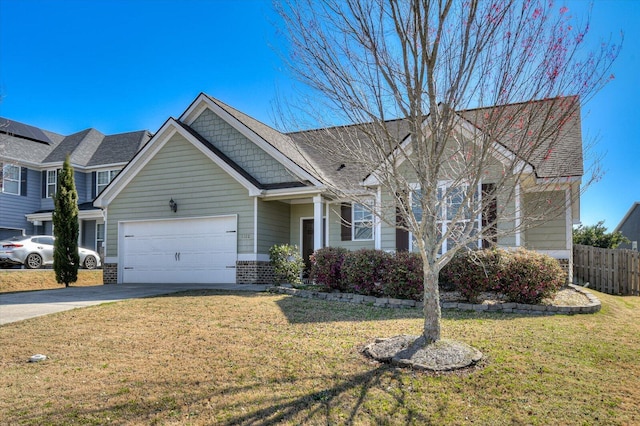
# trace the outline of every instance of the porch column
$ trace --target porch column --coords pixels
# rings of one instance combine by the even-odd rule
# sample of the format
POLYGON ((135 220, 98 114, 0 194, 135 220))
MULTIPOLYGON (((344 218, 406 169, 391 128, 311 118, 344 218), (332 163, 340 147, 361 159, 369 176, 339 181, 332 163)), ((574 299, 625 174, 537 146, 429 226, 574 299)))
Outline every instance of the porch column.
POLYGON ((515 246, 520 248, 521 244, 521 232, 522 204, 521 198, 520 185, 517 181, 515 188, 515 226, 516 230, 515 239, 515 246))
POLYGON ((381 250, 382 246, 381 245, 381 240, 382 222, 380 218, 381 216, 382 196, 381 189, 379 186, 376 193, 375 205, 374 208, 375 209, 374 220, 374 248, 377 250, 381 250))
POLYGON ((318 195, 313 197, 314 209, 314 251, 322 248, 323 234, 323 204, 322 197, 318 195))

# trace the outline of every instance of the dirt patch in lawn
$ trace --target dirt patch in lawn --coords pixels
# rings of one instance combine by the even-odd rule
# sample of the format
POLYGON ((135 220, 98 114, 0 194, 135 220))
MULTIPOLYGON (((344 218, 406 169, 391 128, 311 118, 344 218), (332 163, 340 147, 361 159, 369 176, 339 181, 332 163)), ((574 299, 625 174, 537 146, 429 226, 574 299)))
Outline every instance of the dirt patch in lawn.
MULTIPOLYGON (((0 270, 0 293, 64 288, 64 284, 58 284, 55 279, 55 273, 52 269, 36 270, 0 270)), ((78 270, 78 281, 70 286, 92 286, 102 284, 103 282, 102 270, 78 270)))

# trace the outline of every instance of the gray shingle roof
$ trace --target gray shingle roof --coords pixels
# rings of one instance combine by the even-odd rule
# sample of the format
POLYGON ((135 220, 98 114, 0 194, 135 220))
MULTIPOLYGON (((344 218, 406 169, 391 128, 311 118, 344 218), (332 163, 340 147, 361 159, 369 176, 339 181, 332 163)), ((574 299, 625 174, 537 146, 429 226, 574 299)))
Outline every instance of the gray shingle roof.
POLYGON ((537 177, 544 178, 583 176, 583 156, 579 99, 575 96, 547 99, 533 102, 521 103, 462 111, 458 114, 468 120, 491 136, 515 154, 527 159, 534 168, 537 177))
POLYGON ((104 165, 127 163, 144 144, 150 139, 151 135, 146 131, 140 131, 109 135, 105 135, 94 129, 87 129, 68 136, 61 135, 11 120, 0 118, 0 158, 9 158, 15 161, 40 164, 55 163, 63 162, 68 154, 72 163, 76 165, 86 167, 97 167, 104 165))
POLYGON ((102 142, 97 148, 89 160, 85 165, 89 167, 105 164, 111 164, 128 162, 149 140, 151 136, 147 131, 138 131, 105 136, 102 142))
MULTIPOLYGON (((533 167, 537 177, 544 178, 582 176, 583 172, 582 143, 580 124, 579 102, 577 97, 564 97, 531 102, 459 111, 458 114, 515 154, 525 156, 533 167), (526 151, 528 146, 533 146, 533 151, 526 151)), ((340 185, 357 186, 370 172, 364 164, 373 164, 369 160, 361 162, 347 153, 329 149, 322 145, 338 138, 352 146, 352 150, 360 155, 372 154, 370 134, 378 130, 369 123, 321 129, 316 129, 284 134, 218 100, 207 95, 209 99, 295 163, 320 180, 340 185)), ((385 122, 386 128, 399 143, 409 136, 408 121, 399 119, 385 122)))

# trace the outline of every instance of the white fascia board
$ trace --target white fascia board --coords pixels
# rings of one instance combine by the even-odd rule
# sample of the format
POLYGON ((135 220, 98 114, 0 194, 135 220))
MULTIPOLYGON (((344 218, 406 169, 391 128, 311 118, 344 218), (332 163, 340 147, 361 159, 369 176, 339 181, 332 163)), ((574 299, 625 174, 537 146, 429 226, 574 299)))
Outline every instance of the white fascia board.
POLYGON ((323 186, 319 187, 311 187, 289 188, 274 189, 268 190, 263 190, 260 197, 266 200, 269 199, 281 199, 298 198, 319 195, 327 189, 323 186))
POLYGON ((43 169, 41 163, 30 162, 10 157, 2 156, 4 157, 0 157, 0 163, 17 165, 26 167, 32 169, 39 170, 43 169))
POLYGON ((202 113, 207 108, 208 108, 248 139, 270 155, 276 160, 302 180, 308 180, 316 186, 323 186, 319 180, 263 139, 241 122, 211 100, 208 96, 201 94, 192 104, 180 117, 180 121, 190 126, 202 113))
POLYGON ((86 171, 107 171, 119 168, 124 168, 127 164, 127 162, 119 162, 121 163, 116 163, 104 164, 96 165, 85 168, 86 171))
POLYGON ((255 196, 260 195, 262 191, 256 187, 228 164, 208 149, 192 135, 188 132, 171 117, 156 134, 131 161, 116 177, 112 182, 94 201, 94 206, 101 208, 106 207, 131 181, 137 174, 177 132, 179 134, 194 145, 199 150, 221 168, 248 190, 250 196, 255 196))
MULTIPOLYGON (((102 210, 83 210, 78 212, 78 219, 83 220, 87 220, 94 219, 99 220, 103 219, 102 210)), ((29 222, 38 221, 52 221, 52 212, 47 212, 45 213, 40 213, 26 214, 25 217, 29 222)))

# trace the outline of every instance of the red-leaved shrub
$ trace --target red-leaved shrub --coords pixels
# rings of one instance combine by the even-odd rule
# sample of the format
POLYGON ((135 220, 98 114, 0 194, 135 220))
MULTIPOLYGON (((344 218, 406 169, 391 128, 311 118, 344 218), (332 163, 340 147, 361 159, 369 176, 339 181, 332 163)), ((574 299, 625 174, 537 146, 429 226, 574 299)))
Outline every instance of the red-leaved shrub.
POLYGON ((547 255, 527 250, 519 250, 514 252, 510 252, 507 264, 501 277, 499 286, 496 290, 506 295, 509 301, 530 304, 538 304, 545 298, 553 295, 561 288, 566 279, 566 275, 557 260, 547 255))
POLYGON ((326 247, 315 251, 310 258, 312 266, 310 274, 312 279, 318 284, 324 285, 327 290, 334 290, 345 291, 347 287, 347 283, 343 278, 342 267, 345 257, 349 250, 339 247, 326 247))
POLYGON ((342 267, 342 276, 345 281, 348 291, 358 294, 373 296, 379 296, 383 294, 383 280, 392 262, 392 255, 381 250, 367 249, 363 249, 352 252, 349 252, 345 257, 342 267))
POLYGON ((424 292, 423 283, 424 278, 423 273, 422 260, 418 254, 402 251, 390 257, 392 261, 390 266, 385 272, 383 283, 383 291, 385 296, 402 299, 422 300, 424 292))
POLYGON ((498 249, 490 249, 486 250, 480 250, 462 251, 456 254, 440 271, 440 278, 446 286, 452 287, 456 290, 460 292, 463 297, 472 302, 476 302, 479 295, 483 292, 496 290, 499 286, 503 268, 505 256, 509 256, 507 251, 498 249))

